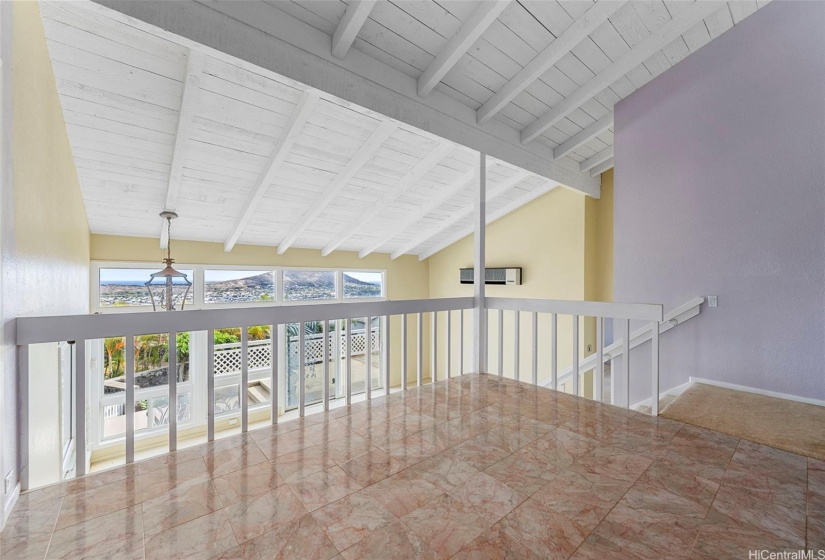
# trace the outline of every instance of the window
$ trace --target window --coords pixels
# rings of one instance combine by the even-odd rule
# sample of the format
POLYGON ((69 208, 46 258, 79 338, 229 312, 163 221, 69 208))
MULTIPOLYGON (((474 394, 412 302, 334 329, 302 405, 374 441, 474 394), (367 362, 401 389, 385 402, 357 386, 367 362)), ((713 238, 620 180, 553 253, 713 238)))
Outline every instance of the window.
MULTIPOLYGON (((271 305, 299 303, 303 301, 316 302, 340 302, 352 300, 368 300, 385 298, 387 291, 385 270, 297 269, 256 266, 225 267, 204 265, 178 264, 175 268, 185 274, 192 285, 186 300, 186 309, 201 309, 207 307, 271 305)), ((93 262, 91 288, 92 312, 145 311, 152 309, 149 294, 144 285, 151 273, 159 271, 159 267, 149 263, 93 262)), ((183 282, 176 280, 176 290, 183 287, 183 282)))
MULTIPOLYGON (((162 267, 147 267, 143 268, 131 267, 127 268, 100 268, 98 278, 98 303, 100 308, 117 307, 151 306, 151 301, 147 288, 143 285, 149 278, 151 273, 159 271, 162 267)), ((187 295, 186 304, 191 306, 194 302, 194 293, 191 289, 187 295)), ((188 280, 192 281, 193 270, 180 269, 179 271, 187 275, 188 280)), ((173 284, 182 286, 184 282, 176 277, 173 284)))
POLYGON ((373 271, 369 272, 343 271, 343 294, 344 298, 379 298, 383 296, 383 273, 373 271))
POLYGON ((304 270, 284 270, 283 275, 284 301, 319 300, 336 299, 336 272, 332 271, 304 270))
POLYGON ((206 269, 204 273, 204 302, 208 304, 217 303, 262 302, 275 301, 275 283, 273 271, 249 270, 222 270, 206 269))

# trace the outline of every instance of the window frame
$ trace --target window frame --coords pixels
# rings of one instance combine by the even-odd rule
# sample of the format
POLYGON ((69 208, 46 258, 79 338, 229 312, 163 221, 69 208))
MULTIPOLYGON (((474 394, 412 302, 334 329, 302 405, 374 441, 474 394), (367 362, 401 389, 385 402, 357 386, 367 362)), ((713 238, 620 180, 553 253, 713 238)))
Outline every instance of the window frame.
MULTIPOLYGON (((229 307, 267 307, 345 303, 354 303, 376 301, 387 301, 387 270, 350 267, 307 267, 246 265, 221 265, 176 263, 175 267, 182 270, 193 270, 192 282, 193 302, 184 309, 225 309, 229 307), (275 275, 275 298, 271 301, 236 302, 224 303, 205 303, 205 270, 237 270, 271 272, 275 275), (283 292, 283 272, 288 270, 327 272, 333 272, 336 276, 336 297, 328 299, 302 300, 285 300, 283 292), (380 273, 382 278, 381 297, 345 298, 343 292, 344 272, 359 272, 380 273)), ((90 312, 97 314, 133 312, 152 312, 151 306, 143 306, 101 307, 100 302, 100 269, 119 268, 160 269, 161 265, 144 261, 104 261, 92 260, 90 264, 90 312)))

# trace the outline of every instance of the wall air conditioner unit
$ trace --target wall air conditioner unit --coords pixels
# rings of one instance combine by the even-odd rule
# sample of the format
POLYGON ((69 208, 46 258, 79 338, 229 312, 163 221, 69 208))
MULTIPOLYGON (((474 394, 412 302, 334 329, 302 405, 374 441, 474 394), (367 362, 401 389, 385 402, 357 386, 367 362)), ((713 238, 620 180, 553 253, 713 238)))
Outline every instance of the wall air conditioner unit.
MULTIPOLYGON (((485 284, 492 285, 522 285, 522 267, 512 267, 508 268, 485 268, 485 284)), ((474 268, 460 268, 460 284, 474 284, 474 268)))

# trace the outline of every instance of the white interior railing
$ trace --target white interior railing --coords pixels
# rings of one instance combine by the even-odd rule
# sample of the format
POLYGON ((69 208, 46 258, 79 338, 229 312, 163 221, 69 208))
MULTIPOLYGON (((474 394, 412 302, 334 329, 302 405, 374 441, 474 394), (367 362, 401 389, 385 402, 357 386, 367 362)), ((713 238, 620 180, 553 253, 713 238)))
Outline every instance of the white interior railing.
MULTIPOLYGON (((660 329, 656 328, 663 320, 663 306, 658 304, 616 303, 557 300, 545 300, 486 297, 486 308, 497 311, 498 319, 498 368, 499 376, 504 372, 504 312, 509 311, 514 313, 513 345, 516 349, 520 348, 520 313, 531 314, 531 338, 533 345, 531 360, 531 381, 557 390, 566 379, 572 383, 572 394, 581 395, 580 383, 582 374, 594 369, 593 390, 593 399, 601 401, 604 382, 604 320, 609 319, 616 321, 621 325, 622 341, 629 340, 630 320, 653 321, 641 330, 646 330, 651 341, 651 394, 655 396, 652 400, 651 415, 658 416, 659 374, 659 339, 660 329), (559 376, 558 315, 571 316, 571 333, 572 343, 569 352, 572 364, 564 379, 559 376), (584 369, 581 356, 580 321, 584 316, 595 319, 595 347, 593 357, 584 358, 591 365, 584 369), (538 347, 541 340, 550 341, 550 379, 539 381, 538 347), (540 314, 550 315, 550 336, 539 337, 538 320, 540 314), (580 375, 572 375, 572 371, 579 371, 580 375)), ((621 351, 623 397, 617 404, 615 391, 611 391, 611 403, 629 407, 630 369, 630 352, 621 351)), ((514 351, 514 371, 520 371, 520 352, 514 351)), ((615 353, 617 344, 611 345, 615 353)), ((610 377, 615 380, 614 374, 610 377)))
MULTIPOLYGON (((579 319, 584 316, 597 318, 596 371, 601 380, 605 351, 615 356, 615 350, 603 346, 603 319, 618 319, 628 330, 630 320, 662 322, 662 305, 498 298, 464 298, 319 304, 252 308, 234 308, 155 313, 139 312, 114 314, 17 318, 17 343, 20 349, 21 397, 23 404, 22 441, 29 442, 28 409, 30 401, 28 345, 69 341, 74 344, 74 402, 83 404, 73 406, 73 448, 75 452, 75 476, 86 474, 89 463, 87 429, 89 418, 89 366, 86 358, 87 342, 114 337, 125 337, 125 461, 130 464, 135 458, 135 383, 134 336, 168 332, 169 348, 176 348, 177 333, 205 333, 205 344, 197 350, 190 344, 190 381, 194 358, 206 363, 206 430, 208 442, 215 440, 216 389, 228 375, 237 376, 238 372, 216 375, 216 351, 240 352, 240 388, 249 387, 250 371, 270 388, 269 417, 273 425, 279 420, 279 393, 287 391, 279 371, 284 365, 278 354, 285 351, 284 330, 275 327, 297 322, 298 416, 304 416, 310 404, 314 410, 328 410, 334 396, 330 394, 330 358, 337 355, 344 364, 346 389, 340 399, 350 405, 353 396, 352 377, 353 336, 364 337, 364 354, 372 357, 377 338, 353 331, 353 318, 373 326, 373 318, 380 318, 382 341, 380 389, 373 387, 373 359, 364 360, 364 398, 371 399, 375 390, 389 395, 392 377, 400 380, 396 389, 405 390, 409 384, 408 365, 415 367, 414 386, 424 385, 428 351, 430 382, 438 381, 440 372, 450 378, 457 348, 459 374, 465 373, 465 333, 473 333, 475 329, 465 327, 466 317, 477 318, 465 310, 498 312, 500 320, 505 312, 532 314, 533 358, 530 381, 539 386, 538 343, 538 315, 549 313, 552 325, 551 342, 553 357, 549 385, 559 388, 557 316, 569 315, 573 320, 572 371, 580 370, 588 359, 580 360, 579 319), (306 374, 310 368, 323 370, 323 394, 320 404, 306 401, 306 374), (215 346, 213 331, 228 327, 241 328, 241 341, 230 346, 215 346), (249 349, 268 345, 269 368, 250 362, 249 349), (249 341, 247 327, 272 325, 270 340, 249 341), (337 350, 334 336, 327 330, 329 321, 344 321, 343 346, 337 350), (400 349, 390 344, 390 317, 401 317, 400 349), (304 324, 318 320, 323 326, 321 335, 305 334, 304 324), (429 346, 424 337, 424 314, 431 314, 429 346), (391 361, 391 351, 400 353, 400 360, 391 361), (321 343, 320 363, 317 359, 317 341, 321 343), (453 331, 458 330, 458 344, 454 343, 453 331), (413 328, 408 329, 408 319, 413 319, 413 328)), ((177 375, 168 375, 168 390, 160 388, 170 403, 178 403, 179 388, 196 389, 177 380, 177 375)), ((652 390, 658 395, 658 329, 649 328, 653 351, 652 390)), ((177 413, 168 413, 168 451, 177 450, 179 429, 177 413)), ((249 402, 240 392, 240 431, 249 431, 249 402)), ((28 447, 23 443, 23 489, 28 488, 28 447)), ((481 333, 470 345, 475 350, 488 347, 488 335, 481 333)), ((168 371, 176 372, 177 353, 168 351, 168 371)), ((573 393, 580 394, 579 376, 572 376, 573 393)), ((629 352, 621 353, 625 372, 629 371, 629 352)), ((515 352, 514 372, 520 372, 519 352, 515 352)), ((520 332, 517 325, 512 334, 518 348, 520 332)), ((653 414, 657 413, 658 399, 654 399, 653 414)), ((499 327, 500 349, 504 333, 499 327)), ((503 372, 499 351, 499 376, 503 372)), ((599 390, 592 397, 602 400, 599 390)))
MULTIPOLYGON (((263 325, 279 326, 298 323, 298 415, 305 416, 306 345, 305 322, 321 321, 325 328, 328 320, 344 320, 345 397, 347 405, 352 402, 352 377, 353 319, 364 320, 364 324, 371 325, 373 317, 381 317, 384 336, 390 338, 390 316, 401 316, 401 388, 407 387, 407 316, 418 316, 416 385, 423 384, 423 315, 461 311, 473 308, 473 298, 449 298, 442 299, 321 304, 251 308, 230 308, 157 313, 140 312, 111 314, 17 318, 17 330, 21 399, 24 407, 21 426, 23 463, 21 478, 24 490, 28 488, 28 458, 30 389, 29 384, 29 345, 68 341, 74 345, 74 401, 73 414, 73 448, 75 452, 75 476, 86 474, 88 467, 89 371, 86 357, 87 341, 116 337, 124 337, 125 403, 136 403, 134 336, 168 332, 169 348, 176 348, 177 333, 206 331, 207 439, 215 440, 215 403, 216 379, 214 331, 229 326, 241 329, 240 354, 241 359, 240 388, 248 387, 250 374, 248 327, 263 325)), ((278 422, 279 391, 286 389, 279 384, 279 329, 271 328, 271 362, 277 366, 270 368, 270 416, 273 424, 278 422)), ((135 459, 135 406, 125 406, 125 461, 130 464, 135 459)), ((322 410, 329 410, 330 338, 322 335, 324 360, 322 410)), ((177 450, 178 414, 168 414, 168 451, 177 450)), ((386 343, 384 355, 382 393, 390 392, 390 345, 386 343)), ((240 406, 241 432, 249 430, 249 403, 241 391, 240 406)), ((176 375, 168 375, 168 403, 177 403, 179 384, 176 375)), ((365 360, 365 397, 372 398, 372 360, 365 360)), ((169 372, 176 371, 177 352, 171 351, 167 353, 169 372)), ((374 337, 362 334, 365 346, 364 353, 371 356, 374 337)), ((465 313, 460 313, 463 325, 465 313)))
MULTIPOLYGON (((700 314, 702 305, 706 299, 702 297, 697 297, 664 315, 663 321, 646 325, 632 332, 630 336, 631 342, 631 350, 651 340, 654 324, 658 324, 660 335, 665 333, 688 320, 700 314)), ((619 339, 602 349, 602 363, 608 363, 622 355, 624 351, 624 339, 619 339)), ((579 364, 579 377, 596 368, 597 355, 594 353, 582 359, 579 364)), ((572 380, 574 368, 570 367, 559 373, 557 382, 561 384, 572 380)), ((543 384, 550 387, 550 380, 543 384)))

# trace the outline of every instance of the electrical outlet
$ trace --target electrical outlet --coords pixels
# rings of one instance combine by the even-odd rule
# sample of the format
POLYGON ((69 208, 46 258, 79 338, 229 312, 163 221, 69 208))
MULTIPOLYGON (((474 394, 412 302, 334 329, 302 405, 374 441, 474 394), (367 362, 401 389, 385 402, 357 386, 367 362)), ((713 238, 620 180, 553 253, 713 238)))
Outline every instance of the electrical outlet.
POLYGON ((8 494, 13 487, 15 471, 11 470, 6 476, 4 482, 4 494, 8 494))
POLYGON ((714 308, 718 307, 718 296, 708 296, 707 299, 708 307, 710 308, 714 308))
POLYGON ((236 418, 234 418, 229 420, 229 424, 230 426, 234 426, 238 424, 238 419, 236 418))
POLYGON ((593 345, 589 344, 587 346, 587 352, 592 352, 592 346, 593 345))

